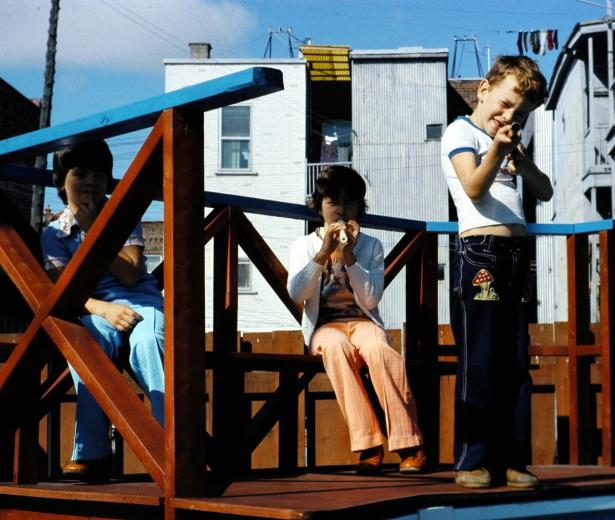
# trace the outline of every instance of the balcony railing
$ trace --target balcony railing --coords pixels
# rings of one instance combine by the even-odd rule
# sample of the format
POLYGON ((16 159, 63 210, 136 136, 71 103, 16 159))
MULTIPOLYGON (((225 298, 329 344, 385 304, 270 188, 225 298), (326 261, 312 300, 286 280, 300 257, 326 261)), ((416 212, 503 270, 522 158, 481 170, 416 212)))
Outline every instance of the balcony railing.
POLYGON ((320 172, 325 168, 329 166, 336 165, 351 167, 353 163, 349 162, 326 162, 322 163, 307 163, 307 176, 306 195, 309 196, 313 193, 315 186, 316 179, 317 179, 320 172))

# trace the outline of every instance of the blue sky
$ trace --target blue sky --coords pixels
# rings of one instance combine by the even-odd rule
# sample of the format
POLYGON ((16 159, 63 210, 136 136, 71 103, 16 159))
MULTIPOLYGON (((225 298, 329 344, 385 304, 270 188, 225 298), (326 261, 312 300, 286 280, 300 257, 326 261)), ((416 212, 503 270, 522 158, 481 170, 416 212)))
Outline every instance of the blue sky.
MULTIPOLYGON (((606 11, 604 0, 589 0, 592 4, 575 0, 491 0, 192 0, 60 0, 57 64, 51 124, 67 121, 164 93, 163 59, 189 57, 188 42, 209 42, 213 45, 212 58, 264 57, 269 29, 290 29, 298 41, 310 37, 312 43, 349 45, 354 49, 376 49, 418 46, 449 49, 451 63, 456 38, 477 36, 482 66, 487 69, 487 48, 492 59, 499 54, 517 54, 517 32, 542 29, 557 29, 560 45, 565 42, 576 22, 604 18, 606 11)), ((0 21, 0 76, 28 97, 41 98, 50 1, 34 0, 3 0, 0 21)), ((120 177, 129 164, 143 136, 142 132, 109 140, 116 160, 114 176, 120 177)), ((470 45, 459 43, 456 60, 461 60, 460 76, 478 77, 476 59, 470 45)), ((534 56, 549 79, 557 55, 555 50, 534 56)), ((289 56, 287 37, 275 34, 273 38, 273 57, 289 56)), ((48 189, 45 202, 55 210, 61 208, 61 201, 48 189)), ((148 219, 161 218, 162 210, 158 203, 145 214, 148 219)))

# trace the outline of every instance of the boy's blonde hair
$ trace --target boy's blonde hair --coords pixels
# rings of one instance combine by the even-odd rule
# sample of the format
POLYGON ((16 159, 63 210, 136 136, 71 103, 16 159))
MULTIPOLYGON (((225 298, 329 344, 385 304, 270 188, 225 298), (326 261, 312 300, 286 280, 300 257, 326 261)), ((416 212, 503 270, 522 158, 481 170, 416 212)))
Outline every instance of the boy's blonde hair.
POLYGON ((492 87, 503 81, 507 76, 512 75, 517 81, 518 86, 515 90, 530 101, 535 108, 541 105, 544 101, 547 95, 547 82, 544 76, 541 72, 537 63, 530 58, 522 55, 514 56, 507 56, 503 55, 496 58, 495 62, 487 74, 485 78, 492 87))

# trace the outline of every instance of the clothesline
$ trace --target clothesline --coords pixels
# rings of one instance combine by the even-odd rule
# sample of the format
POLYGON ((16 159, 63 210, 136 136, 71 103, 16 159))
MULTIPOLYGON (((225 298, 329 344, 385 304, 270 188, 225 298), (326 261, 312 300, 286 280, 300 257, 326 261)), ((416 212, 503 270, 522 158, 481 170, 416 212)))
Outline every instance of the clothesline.
POLYGON ((558 38, 558 29, 541 29, 535 30, 533 29, 528 31, 505 31, 508 33, 517 34, 517 45, 519 54, 524 54, 529 53, 530 49, 534 54, 539 54, 544 55, 547 50, 551 50, 558 49, 559 45, 558 38))

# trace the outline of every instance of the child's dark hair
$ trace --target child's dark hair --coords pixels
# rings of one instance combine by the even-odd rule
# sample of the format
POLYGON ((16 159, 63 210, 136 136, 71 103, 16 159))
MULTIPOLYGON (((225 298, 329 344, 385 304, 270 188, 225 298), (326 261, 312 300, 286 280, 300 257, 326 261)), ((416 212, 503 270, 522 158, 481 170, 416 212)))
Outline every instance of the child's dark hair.
POLYGON ((497 57, 493 65, 487 74, 485 78, 490 85, 494 86, 504 80, 507 76, 512 75, 517 81, 517 93, 527 98, 535 108, 541 105, 544 101, 548 93, 546 80, 544 76, 541 72, 537 63, 529 57, 521 55, 514 55, 508 56, 505 55, 497 57))
POLYGON ((363 215, 367 209, 367 205, 365 200, 366 188, 365 182, 359 173, 354 169, 344 166, 332 165, 322 170, 316 182, 315 190, 308 201, 308 206, 320 214, 322 206, 323 199, 327 197, 337 201, 343 190, 350 199, 359 203, 358 216, 363 215))
POLYGON ((97 171, 101 171, 107 174, 107 182, 108 189, 112 186, 112 177, 113 157, 106 142, 102 140, 75 144, 54 153, 53 161, 53 181, 58 191, 58 195, 65 204, 68 202, 64 188, 66 177, 70 169, 78 167, 92 169, 97 171))

